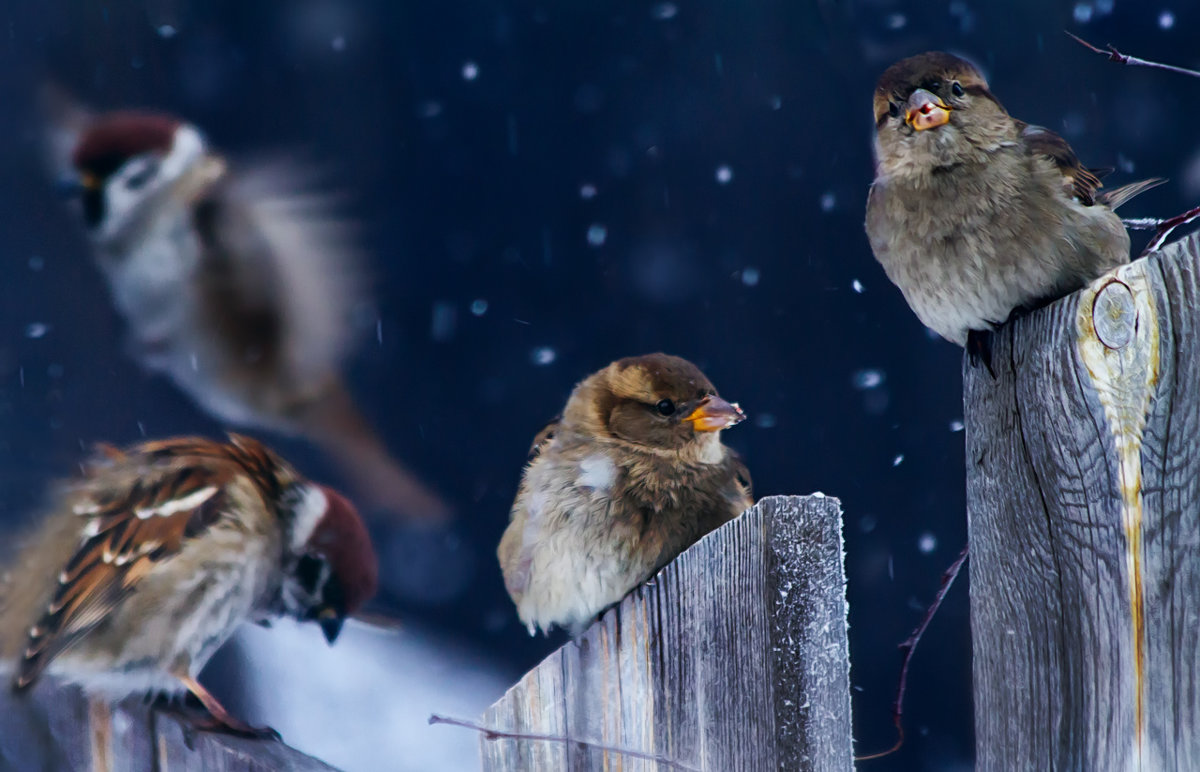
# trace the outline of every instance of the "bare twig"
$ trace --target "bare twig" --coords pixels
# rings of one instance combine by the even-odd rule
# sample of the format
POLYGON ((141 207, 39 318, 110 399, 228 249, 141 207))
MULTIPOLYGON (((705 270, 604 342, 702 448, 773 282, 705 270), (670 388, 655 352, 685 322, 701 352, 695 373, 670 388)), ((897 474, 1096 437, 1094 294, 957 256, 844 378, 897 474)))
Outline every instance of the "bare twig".
POLYGON ((1200 78, 1200 71, 1169 65, 1124 54, 1111 45, 1107 45, 1106 49, 1102 49, 1084 40, 1068 31, 1065 31, 1067 35, 1092 51, 1106 56, 1110 61, 1132 66, 1141 66, 1169 71, 1193 77, 1200 78))
POLYGON ((905 738, 902 722, 903 703, 909 666, 918 644, 925 631, 931 622, 968 557, 969 545, 966 545, 956 559, 942 576, 939 588, 933 601, 919 624, 908 638, 898 647, 904 653, 895 700, 893 704, 893 720, 897 733, 897 742, 886 750, 868 755, 856 756, 854 761, 861 761, 882 758, 900 749, 905 738))
POLYGON ((1196 207, 1179 215, 1156 222, 1154 226, 1156 233, 1140 256, 1143 257, 1161 248, 1170 234, 1177 228, 1200 219, 1200 207, 1196 207))
POLYGON ((428 719, 429 725, 442 724, 471 729, 483 734, 486 740, 492 741, 500 739, 551 742, 578 745, 598 750, 653 762, 686 772, 701 772, 697 769, 661 755, 589 742, 561 736, 509 732, 491 728, 466 720, 433 714, 428 719))

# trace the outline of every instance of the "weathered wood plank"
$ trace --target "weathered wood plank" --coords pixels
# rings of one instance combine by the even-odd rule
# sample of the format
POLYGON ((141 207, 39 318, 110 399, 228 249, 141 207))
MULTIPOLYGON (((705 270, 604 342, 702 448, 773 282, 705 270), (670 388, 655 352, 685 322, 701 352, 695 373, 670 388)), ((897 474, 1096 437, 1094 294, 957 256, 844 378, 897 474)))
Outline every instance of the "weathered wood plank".
POLYGON ((89 702, 77 689, 46 683, 39 684, 30 695, 15 695, 7 688, 0 690, 0 772, 274 772, 281 769, 302 772, 336 772, 334 768, 278 742, 244 739, 216 733, 188 731, 178 718, 152 709, 133 699, 112 708, 100 701, 89 702))
POLYGON ((850 770, 852 766, 848 648, 840 507, 836 499, 819 496, 765 498, 739 518, 705 537, 575 640, 562 647, 532 670, 484 715, 484 725, 509 732, 565 737, 578 742, 501 739, 482 741, 483 770, 615 770, 649 772, 684 769, 724 772, 740 770, 850 770), (597 745, 634 750, 663 760, 645 760, 603 749, 597 745))
POLYGON ((993 338, 994 381, 983 368, 964 367, 977 762, 979 769, 1200 769, 1200 696, 1197 646, 1200 633, 1200 316, 1200 238, 1194 235, 1156 254, 1115 270, 1091 286, 999 331, 993 338))

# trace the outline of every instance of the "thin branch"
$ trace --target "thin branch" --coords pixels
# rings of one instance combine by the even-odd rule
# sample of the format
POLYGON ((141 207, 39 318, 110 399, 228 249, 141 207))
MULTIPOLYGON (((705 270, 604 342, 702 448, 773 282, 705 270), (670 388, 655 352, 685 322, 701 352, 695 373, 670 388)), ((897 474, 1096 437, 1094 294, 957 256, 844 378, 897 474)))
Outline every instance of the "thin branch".
POLYGON ((501 739, 552 742, 578 745, 598 750, 622 755, 646 761, 650 761, 686 772, 701 772, 698 769, 661 755, 578 740, 560 736, 509 732, 491 728, 466 720, 433 714, 428 719, 429 725, 442 724, 471 729, 481 733, 487 740, 492 741, 501 739))
POLYGON ((1156 234, 1143 251, 1141 258, 1161 248, 1170 234, 1177 228, 1200 219, 1200 207, 1196 207, 1177 216, 1159 221, 1147 220, 1147 223, 1153 222, 1152 227, 1156 230, 1156 234))
POLYGON ((1200 71, 1169 65, 1124 54, 1111 45, 1107 45, 1106 49, 1102 49, 1065 30, 1067 35, 1090 50, 1103 55, 1107 57, 1109 61, 1132 66, 1141 66, 1173 72, 1193 77, 1200 78, 1200 71))
POLYGON ((903 703, 909 666, 918 643, 934 617, 968 557, 969 545, 965 545, 957 558, 943 574, 939 588, 933 601, 919 624, 908 638, 898 647, 904 653, 895 700, 893 704, 893 720, 897 733, 897 741, 893 746, 881 752, 855 757, 855 761, 861 761, 882 758, 900 749, 905 738, 902 722, 903 703))
POLYGON ((1158 218, 1123 218, 1122 222, 1125 227, 1130 230, 1156 230, 1162 225, 1164 221, 1158 218))

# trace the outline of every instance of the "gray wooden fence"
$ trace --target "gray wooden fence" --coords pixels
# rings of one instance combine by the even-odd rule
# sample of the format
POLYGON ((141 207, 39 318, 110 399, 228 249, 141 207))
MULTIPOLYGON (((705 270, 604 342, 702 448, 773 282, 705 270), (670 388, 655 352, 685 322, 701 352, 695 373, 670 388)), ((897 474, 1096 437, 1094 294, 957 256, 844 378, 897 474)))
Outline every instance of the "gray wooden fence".
POLYGON ((136 699, 111 708, 103 701, 89 701, 75 688, 58 686, 47 681, 37 685, 31 694, 14 695, 5 685, 0 688, 0 772, 277 772, 282 769, 297 772, 337 772, 331 767, 275 741, 241 739, 223 734, 189 731, 175 716, 151 710, 136 699))
POLYGON ((994 336, 994 381, 983 368, 964 367, 964 375, 977 761, 979 769, 1200 770, 1200 369, 1200 238, 1194 236, 1110 273, 1087 288, 1003 329, 994 336))
POLYGON ((529 673, 483 716, 483 725, 508 732, 566 738, 571 741, 502 738, 481 740, 484 771, 592 770, 736 772, 740 770, 843 771, 852 769, 850 689, 840 504, 833 498, 817 496, 765 498, 740 517, 704 538, 598 621, 584 635, 560 648, 529 673), (614 748, 636 751, 639 756, 617 752, 614 748))

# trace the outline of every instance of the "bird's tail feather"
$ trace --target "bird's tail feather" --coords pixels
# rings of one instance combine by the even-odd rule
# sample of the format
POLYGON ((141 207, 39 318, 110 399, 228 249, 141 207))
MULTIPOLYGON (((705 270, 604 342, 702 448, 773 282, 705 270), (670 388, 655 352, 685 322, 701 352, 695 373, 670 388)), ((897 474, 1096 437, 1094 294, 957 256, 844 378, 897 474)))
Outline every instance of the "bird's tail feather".
POLYGON ((1166 178, 1149 178, 1106 191, 1100 194, 1101 199, 1112 209, 1116 209, 1134 197, 1166 182, 1166 178))
POLYGON ((403 464, 391 456, 379 436, 359 409, 343 382, 339 378, 318 399, 311 402, 300 417, 301 431, 330 457, 366 505, 414 521, 443 522, 452 515, 451 506, 403 464))

